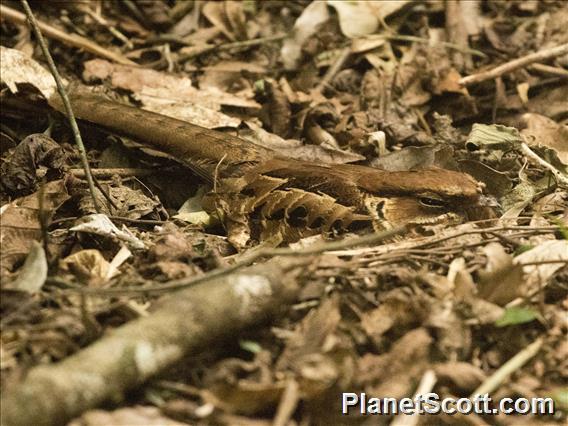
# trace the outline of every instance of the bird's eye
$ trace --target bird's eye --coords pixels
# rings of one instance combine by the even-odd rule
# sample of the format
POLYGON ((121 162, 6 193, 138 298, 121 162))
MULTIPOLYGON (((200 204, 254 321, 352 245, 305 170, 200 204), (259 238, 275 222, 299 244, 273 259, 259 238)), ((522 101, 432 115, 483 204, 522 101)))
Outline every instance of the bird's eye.
POLYGON ((419 202, 423 205, 427 207, 434 208, 442 208, 446 207, 446 203, 443 200, 435 198, 429 197, 420 197, 419 202))

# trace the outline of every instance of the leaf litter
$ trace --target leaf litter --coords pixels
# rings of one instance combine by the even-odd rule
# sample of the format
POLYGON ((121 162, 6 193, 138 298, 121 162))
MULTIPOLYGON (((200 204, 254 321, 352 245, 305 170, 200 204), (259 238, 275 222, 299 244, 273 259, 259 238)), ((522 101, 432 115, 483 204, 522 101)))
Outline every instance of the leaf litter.
MULTIPOLYGON (((38 113, 48 128, 47 110, 28 89, 48 96, 54 86, 41 57, 24 55, 35 42, 22 22, 2 22, 2 138, 13 143, 2 147, 1 225, 2 265, 2 384, 4 392, 16 395, 8 404, 15 411, 24 370, 71 365, 114 329, 162 313, 163 296, 131 289, 172 285, 230 269, 258 251, 268 252, 292 233, 299 242, 289 246, 305 262, 281 270, 257 257, 258 271, 234 276, 245 284, 251 313, 266 279, 289 280, 297 286, 293 297, 281 299, 273 313, 228 335, 208 329, 196 316, 208 308, 192 306, 183 316, 214 337, 188 358, 177 358, 168 340, 162 323, 136 332, 146 340, 153 333, 163 339, 153 348, 137 345, 138 365, 159 365, 143 384, 138 382, 115 408, 97 409, 99 402, 69 408, 73 424, 251 424, 342 423, 340 392, 364 392, 375 397, 410 397, 433 376, 431 390, 442 396, 468 396, 491 383, 493 399, 541 396, 555 398, 555 415, 435 417, 440 424, 562 424, 566 419, 568 213, 566 105, 568 56, 547 57, 483 81, 483 72, 535 52, 543 52, 567 42, 565 28, 568 10, 564 3, 516 2, 311 2, 187 2, 156 1, 124 5, 108 2, 66 6, 66 20, 52 4, 33 9, 38 19, 70 32, 79 31, 108 52, 120 52, 140 67, 120 65, 81 51, 61 41, 50 46, 66 79, 146 109, 238 135, 292 157, 333 164, 354 162, 393 171, 439 167, 468 172, 485 185, 488 202, 500 216, 487 224, 427 225, 378 245, 332 248, 306 256, 301 253, 326 242, 329 236, 297 234, 293 220, 313 222, 324 216, 352 221, 360 218, 321 193, 279 190, 285 178, 256 182, 265 198, 224 200, 218 191, 218 215, 234 225, 225 229, 213 217, 200 217, 200 178, 182 170, 183 200, 166 195, 163 180, 136 172, 142 168, 162 175, 178 166, 163 157, 121 149, 118 163, 137 167, 100 169, 99 202, 105 209, 97 216, 81 178, 77 153, 64 126, 49 126, 50 137, 37 133, 38 113), (528 360, 493 385, 497 373, 519 354, 528 360), (33 280, 27 278, 39 249, 43 254, 33 280), (247 216, 254 213, 264 225, 261 231, 250 226, 247 216), (251 236, 260 242, 258 248, 246 245, 251 236), (299 206, 310 214, 297 216, 299 206), (524 145, 542 161, 528 155, 524 145)), ((98 129, 82 127, 94 171, 113 142, 98 129)), ((78 366, 88 371, 113 360, 111 352, 78 366)), ((378 424, 399 423, 408 419, 380 416, 378 424)), ((350 421, 363 424, 366 418, 352 413, 350 421)), ((101 399, 116 402, 117 393, 101 399)), ((238 321, 229 316, 225 328, 238 321)))

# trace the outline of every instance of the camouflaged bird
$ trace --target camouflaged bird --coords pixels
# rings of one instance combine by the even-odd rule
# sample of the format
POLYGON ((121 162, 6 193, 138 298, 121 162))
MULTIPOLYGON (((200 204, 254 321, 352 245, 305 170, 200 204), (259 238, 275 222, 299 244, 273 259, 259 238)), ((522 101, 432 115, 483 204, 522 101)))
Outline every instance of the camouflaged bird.
MULTIPOLYGON (((230 240, 236 247, 242 248, 252 240, 259 241, 278 233, 286 243, 319 233, 327 234, 363 228, 371 225, 377 230, 408 224, 458 223, 468 219, 486 217, 487 209, 480 205, 481 185, 468 174, 442 169, 391 172, 358 165, 327 165, 287 158, 269 149, 230 135, 198 126, 190 123, 90 95, 79 95, 72 96, 72 104, 76 117, 98 125, 114 133, 126 136, 172 156, 211 184, 215 181, 216 190, 204 198, 204 209, 222 218, 230 240)), ((54 98, 49 103, 62 112, 61 102, 54 98)))

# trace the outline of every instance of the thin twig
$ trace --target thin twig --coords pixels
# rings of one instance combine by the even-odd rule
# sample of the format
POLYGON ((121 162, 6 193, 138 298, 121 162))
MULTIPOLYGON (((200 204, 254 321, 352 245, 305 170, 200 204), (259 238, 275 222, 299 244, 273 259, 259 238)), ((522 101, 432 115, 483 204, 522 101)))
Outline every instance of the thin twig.
MULTIPOLYGON (((378 34, 376 35, 368 36, 367 39, 383 39, 399 41, 407 41, 420 43, 427 44, 432 43, 430 39, 421 37, 401 34, 378 34)), ((448 42, 437 41, 436 44, 447 48, 459 51, 463 53, 467 53, 475 56, 483 58, 487 58, 486 54, 478 50, 448 42)))
MULTIPOLYGON (((114 176, 125 177, 130 177, 134 176, 139 177, 144 177, 157 174, 164 173, 164 169, 132 168, 98 168, 90 170, 92 175, 98 178, 106 178, 114 176)), ((85 178, 85 173, 83 169, 74 168, 68 170, 74 177, 79 178, 85 178)))
POLYGON ((47 259, 50 259, 49 253, 49 236, 48 227, 49 215, 46 211, 45 206, 45 186, 46 182, 45 177, 42 180, 40 187, 38 191, 38 218, 41 230, 43 247, 45 254, 47 259))
POLYGON ((152 27, 151 23, 147 20, 145 15, 140 11, 136 3, 130 0, 122 0, 122 3, 134 16, 144 27, 148 28, 152 28, 152 27))
POLYGON ((562 68, 538 63, 534 63, 529 68, 537 72, 549 75, 558 76, 564 78, 568 78, 568 71, 562 68))
POLYGON ((490 70, 467 76, 460 79, 459 83, 464 86, 468 86, 489 80, 492 80, 502 75, 534 63, 544 61, 556 57, 568 54, 568 43, 539 51, 511 61, 496 67, 490 70))
POLYGON ((518 263, 519 266, 531 266, 535 265, 554 264, 564 264, 568 265, 568 261, 565 259, 559 259, 557 260, 542 260, 538 261, 526 262, 518 263))
POLYGON ((510 245, 515 249, 521 246, 521 243, 511 238, 510 237, 497 232, 492 232, 489 234, 493 235, 503 242, 510 245))
MULTIPOLYGON (((84 50, 97 56, 102 57, 121 64, 137 66, 137 64, 121 55, 113 52, 83 37, 76 34, 70 34, 60 30, 46 23, 36 21, 36 26, 44 32, 47 37, 55 39, 67 44, 84 50)), ((20 12, 7 6, 0 4, 0 18, 13 22, 17 24, 25 25, 26 21, 26 16, 20 12)))
POLYGON ((568 177, 558 170, 552 165, 541 158, 529 148, 529 146, 525 142, 521 142, 521 148, 522 152, 531 160, 541 166, 549 170, 554 176, 558 181, 564 185, 568 186, 568 177))
POLYGON ((216 166, 214 171, 213 180, 213 193, 217 194, 217 189, 219 170, 220 166, 225 159, 227 155, 226 152, 219 161, 216 166))
POLYGON ((96 177, 93 176, 93 181, 96 187, 107 201, 110 205, 110 206, 116 210, 118 210, 119 209, 116 203, 111 198, 109 193, 103 188, 101 184, 96 177))
MULTIPOLYGON (((467 28, 465 27, 464 16, 463 3, 448 1, 445 4, 445 26, 447 37, 452 42, 459 46, 469 47, 468 42, 469 40, 467 28)), ((472 62, 471 55, 463 54, 462 52, 456 51, 452 53, 452 62, 459 70, 472 67, 472 62)))
POLYGON ((133 223, 131 224, 148 225, 162 225, 166 223, 168 221, 163 220, 141 219, 136 219, 119 216, 109 216, 108 215, 109 219, 124 222, 133 223))
POLYGON ((539 352, 544 342, 544 338, 539 338, 525 348, 504 364, 491 376, 486 380, 474 391, 472 393, 470 397, 472 399, 477 395, 482 395, 491 393, 499 387, 503 381, 504 381, 514 372, 520 368, 539 352))
POLYGON ((352 51, 351 45, 342 49, 332 66, 330 66, 326 73, 316 88, 316 91, 320 92, 329 85, 331 81, 344 65, 347 60, 350 56, 352 51))
MULTIPOLYGON (((527 232, 509 235, 511 238, 522 236, 526 234, 532 235, 540 231, 545 232, 552 232, 560 229, 556 226, 541 227, 527 226, 506 226, 504 227, 498 227, 470 230, 457 232, 453 234, 438 238, 419 242, 411 248, 392 248, 387 254, 390 256, 399 256, 399 253, 420 253, 419 250, 436 245, 448 240, 461 237, 467 235, 481 234, 511 230, 523 230, 527 232)), ((486 238, 482 241, 459 246, 460 251, 466 248, 471 248, 491 242, 498 241, 498 238, 490 239, 486 238)), ((331 254, 338 256, 353 256, 362 254, 362 250, 351 250, 349 251, 335 251, 331 254)), ((447 255, 449 255, 458 248, 449 247, 447 255)), ((428 253, 435 253, 426 248, 428 253)))
POLYGON ((485 233, 497 232, 510 230, 519 230, 542 231, 555 231, 559 229, 557 226, 535 227, 529 226, 500 226, 496 227, 474 230, 462 231, 446 236, 433 240, 424 242, 424 243, 417 245, 413 248, 422 248, 427 247, 433 244, 438 244, 442 242, 447 240, 457 238, 466 235, 485 233))
MULTIPOLYGON (((134 224, 145 225, 163 225, 168 221, 162 220, 140 219, 136 219, 119 216, 115 216, 109 215, 109 219, 116 221, 126 222, 134 224)), ((68 217, 57 219, 51 222, 49 226, 53 227, 58 224, 72 221, 76 221, 79 217, 68 217)))
MULTIPOLYGON (((472 248, 492 242, 497 242, 500 238, 485 238, 481 241, 455 246, 433 250, 430 247, 451 239, 458 238, 466 235, 485 234, 491 234, 495 232, 521 230, 525 232, 514 233, 508 236, 511 238, 518 238, 527 235, 533 235, 539 232, 543 233, 556 231, 560 228, 556 226, 541 227, 527 226, 501 226, 503 227, 484 228, 457 232, 453 234, 433 239, 423 238, 419 241, 411 248, 391 248, 388 253, 380 253, 381 258, 387 258, 394 257, 398 258, 402 255, 413 254, 437 254, 444 256, 455 254, 456 251, 462 251, 466 248, 472 248)), ((345 250, 335 251, 331 254, 338 256, 359 256, 364 254, 368 256, 376 256, 376 252, 373 252, 374 249, 359 249, 355 250, 345 250)), ((368 259, 364 258, 357 262, 361 263, 370 262, 375 262, 377 258, 368 259)))
POLYGON ((85 173, 91 195, 92 196, 95 210, 100 214, 100 208, 97 201, 94 183, 87 157, 86 151, 80 134, 79 129, 72 110, 71 105, 59 73, 42 35, 41 31, 28 3, 27 0, 21 0, 24 9, 29 22, 40 46, 51 73, 56 83, 58 92, 62 99, 65 109, 74 137, 76 143, 79 150, 82 164, 85 170, 85 173))
MULTIPOLYGON (((431 392, 435 385, 437 381, 437 377, 434 371, 430 369, 425 371, 415 392, 413 396, 413 401, 419 400, 422 396, 427 394, 431 392)), ((398 414, 390 424, 390 426, 413 426, 417 425, 421 417, 420 413, 418 411, 411 414, 398 414)))
POLYGON ((157 285, 138 287, 109 288, 105 289, 71 288, 67 289, 67 291, 77 292, 78 291, 87 295, 106 295, 110 296, 125 295, 136 293, 157 293, 174 291, 189 287, 227 275, 251 264, 259 259, 264 257, 287 256, 306 256, 318 254, 329 251, 338 250, 361 245, 374 244, 397 235, 403 234, 407 231, 407 227, 400 227, 394 229, 361 237, 352 238, 340 241, 324 242, 319 244, 315 244, 302 249, 282 248, 269 248, 255 251, 248 256, 245 253, 239 261, 232 265, 225 268, 213 270, 200 276, 173 280, 163 285, 157 285))
POLYGON ((249 40, 239 41, 215 45, 195 46, 198 50, 179 55, 178 61, 182 63, 197 56, 216 50, 222 51, 234 48, 239 48, 256 46, 261 44, 283 40, 287 35, 277 35, 273 36, 253 39, 249 40))
POLYGON ((179 21, 182 18, 187 14, 191 12, 195 8, 199 8, 196 2, 190 1, 182 2, 176 2, 174 6, 169 10, 168 14, 171 20, 175 22, 179 21))
POLYGON ((123 34, 114 26, 112 25, 102 16, 90 9, 89 5, 85 5, 85 7, 81 9, 100 25, 108 29, 109 32, 124 43, 125 46, 129 49, 133 49, 133 43, 123 34))

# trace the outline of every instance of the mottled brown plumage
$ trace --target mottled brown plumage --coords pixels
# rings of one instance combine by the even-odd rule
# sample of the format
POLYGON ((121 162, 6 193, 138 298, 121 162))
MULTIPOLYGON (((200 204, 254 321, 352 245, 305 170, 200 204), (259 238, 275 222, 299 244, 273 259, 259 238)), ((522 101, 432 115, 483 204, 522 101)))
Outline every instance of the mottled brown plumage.
MULTIPOLYGON (((258 238, 269 229, 271 233, 277 228, 289 240, 320 231, 329 231, 333 228, 348 228, 355 223, 374 220, 375 228, 385 228, 407 223, 457 222, 465 219, 469 213, 479 211, 480 184, 470 176, 459 172, 440 169, 413 171, 389 172, 358 165, 328 165, 285 158, 271 150, 236 137, 165 116, 89 95, 76 94, 72 99, 75 115, 79 118, 101 126, 108 130, 134 139, 148 146, 169 154, 211 183, 216 176, 218 187, 215 196, 209 199, 209 209, 223 212, 230 233, 239 227, 244 234, 237 245, 242 245, 252 236, 258 238), (255 224, 261 227, 254 231, 255 224)), ((60 101, 54 99, 49 102, 58 110, 62 110, 60 101)))

